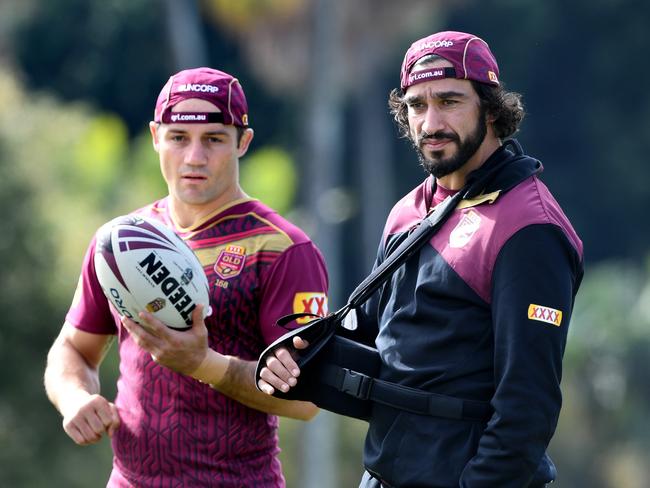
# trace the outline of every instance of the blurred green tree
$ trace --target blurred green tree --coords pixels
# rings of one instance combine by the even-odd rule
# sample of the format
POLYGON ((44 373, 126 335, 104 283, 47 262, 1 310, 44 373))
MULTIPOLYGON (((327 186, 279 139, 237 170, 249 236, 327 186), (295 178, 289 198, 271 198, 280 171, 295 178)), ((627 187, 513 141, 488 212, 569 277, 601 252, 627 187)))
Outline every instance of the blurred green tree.
MULTIPOLYGON (((88 100, 102 110, 119 113, 132 133, 137 133, 152 113, 154 96, 168 77, 174 66, 174 60, 168 53, 164 11, 159 2, 148 0, 113 0, 109 1, 55 0, 46 2, 24 0, 13 20, 6 28, 10 33, 7 42, 14 57, 25 76, 24 80, 31 89, 53 91, 64 100, 88 100)), ((3 10, 9 15, 17 8, 6 5, 3 10)))
POLYGON ((650 254, 644 267, 631 262, 621 261, 606 262, 588 269, 585 280, 578 295, 570 329, 565 359, 563 384, 564 404, 556 435, 551 446, 551 452, 561 474, 556 484, 561 487, 587 486, 597 488, 642 488, 650 485, 650 468, 646 461, 650 443, 650 427, 646 421, 647 413, 650 409, 650 384, 646 365, 650 362, 650 254))
MULTIPOLYGON (((58 415, 46 401, 42 385, 42 377, 45 355, 59 327, 69 296, 62 302, 56 290, 61 281, 60 275, 61 229, 54 222, 74 219, 74 202, 69 202, 67 209, 60 209, 43 189, 46 185, 57 185, 51 178, 57 159, 66 153, 61 150, 75 129, 62 122, 52 130, 52 122, 62 113, 49 99, 26 104, 18 85, 6 72, 0 71, 0 172, 0 206, 5 209, 0 227, 0 307, 3 312, 3 325, 0 331, 0 354, 4 370, 0 377, 0 480, 0 486, 37 487, 51 485, 53 472, 63 485, 83 487, 90 480, 99 480, 95 472, 106 458, 101 445, 88 451, 85 463, 74 463, 77 452, 72 443, 65 440, 58 415), (49 214, 42 211, 47 203, 54 203, 49 214), (86 462, 94 457, 98 462, 86 462)), ((64 283, 68 293, 74 288, 74 277, 72 283, 64 283)))
POLYGON ((243 189, 250 195, 262 201, 280 213, 285 214, 290 211, 295 201, 297 186, 297 177, 295 165, 290 155, 282 149, 277 147, 265 147, 255 151, 241 162, 240 181, 243 189))

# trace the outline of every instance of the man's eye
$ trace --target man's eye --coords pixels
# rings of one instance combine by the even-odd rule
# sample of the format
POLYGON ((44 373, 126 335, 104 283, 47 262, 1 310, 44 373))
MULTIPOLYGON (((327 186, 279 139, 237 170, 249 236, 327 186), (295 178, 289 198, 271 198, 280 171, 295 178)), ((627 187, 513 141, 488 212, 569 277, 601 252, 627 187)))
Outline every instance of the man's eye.
POLYGON ((184 140, 184 136, 180 135, 174 135, 170 137, 173 142, 181 142, 184 140))
POLYGON ((458 102, 457 100, 449 99, 444 99, 440 102, 445 106, 451 106, 457 104, 458 102))

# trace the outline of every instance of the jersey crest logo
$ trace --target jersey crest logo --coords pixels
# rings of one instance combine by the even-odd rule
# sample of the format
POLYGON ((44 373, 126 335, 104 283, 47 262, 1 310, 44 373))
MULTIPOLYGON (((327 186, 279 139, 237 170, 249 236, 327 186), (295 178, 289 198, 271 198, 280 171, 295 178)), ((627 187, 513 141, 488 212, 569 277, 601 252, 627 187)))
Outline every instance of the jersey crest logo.
POLYGON ((562 311, 547 307, 539 305, 534 304, 530 304, 528 310, 528 319, 533 320, 540 321, 554 325, 558 327, 561 325, 562 319, 562 311))
POLYGON ((481 218, 477 212, 471 210, 465 213, 457 225, 451 232, 449 238, 449 245, 453 248, 460 248, 465 246, 470 240, 479 228, 481 223, 481 218))
MULTIPOLYGON (((328 300, 326 294, 321 292, 299 292, 295 294, 293 302, 293 313, 308 313, 317 315, 323 317, 327 315, 328 311, 328 300)), ((312 317, 304 317, 295 320, 299 324, 305 324, 315 319, 312 317)))
POLYGON ((222 279, 227 280, 239 275, 243 269, 246 260, 245 247, 234 245, 228 245, 219 255, 214 266, 215 273, 222 279))

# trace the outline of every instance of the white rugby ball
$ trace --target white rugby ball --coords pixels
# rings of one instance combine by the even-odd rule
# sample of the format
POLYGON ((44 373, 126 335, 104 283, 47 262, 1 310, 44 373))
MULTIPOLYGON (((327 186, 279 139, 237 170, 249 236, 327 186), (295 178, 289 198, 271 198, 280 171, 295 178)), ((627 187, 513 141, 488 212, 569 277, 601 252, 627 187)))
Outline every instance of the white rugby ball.
POLYGON ((146 310, 171 328, 181 330, 190 328, 192 323, 191 315, 197 304, 204 305, 204 318, 210 314, 208 281, 203 268, 192 250, 177 234, 157 220, 137 215, 120 216, 98 229, 94 260, 97 277, 105 295, 120 314, 139 322, 138 312, 146 310))

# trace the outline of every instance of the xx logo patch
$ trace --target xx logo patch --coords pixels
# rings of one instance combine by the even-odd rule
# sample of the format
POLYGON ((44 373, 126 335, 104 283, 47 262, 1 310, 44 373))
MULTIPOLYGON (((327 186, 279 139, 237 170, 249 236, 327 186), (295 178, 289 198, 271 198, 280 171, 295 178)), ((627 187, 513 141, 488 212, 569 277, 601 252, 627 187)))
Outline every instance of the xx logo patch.
POLYGON ((551 308, 538 305, 534 304, 530 304, 528 310, 528 319, 533 320, 544 322, 560 327, 562 320, 562 311, 551 308))
MULTIPOLYGON (((293 313, 311 313, 323 317, 327 315, 328 311, 328 302, 326 294, 321 292, 299 292, 295 294, 293 304, 293 313)), ((296 320, 297 324, 304 324, 314 320, 314 317, 304 317, 296 320)))

